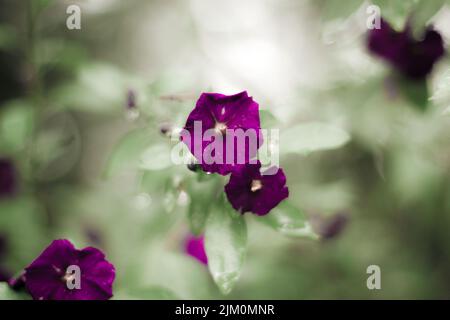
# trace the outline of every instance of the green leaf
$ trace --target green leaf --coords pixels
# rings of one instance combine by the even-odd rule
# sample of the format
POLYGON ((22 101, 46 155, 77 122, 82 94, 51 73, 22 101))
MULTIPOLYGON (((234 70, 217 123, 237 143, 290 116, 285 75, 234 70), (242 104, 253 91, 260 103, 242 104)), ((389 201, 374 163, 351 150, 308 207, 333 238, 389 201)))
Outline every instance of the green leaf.
POLYGON ((11 26, 4 24, 6 25, 0 25, 0 49, 5 50, 13 49, 16 45, 18 41, 16 40, 18 39, 16 30, 11 26))
POLYGON ((77 121, 69 112, 58 112, 41 117, 39 129, 35 131, 32 149, 32 155, 34 175, 39 181, 50 181, 60 178, 69 172, 75 165, 80 157, 81 149, 81 137, 77 121))
POLYGON ((149 147, 144 150, 140 156, 139 163, 139 168, 146 170, 161 170, 170 167, 173 163, 171 159, 171 147, 167 144, 157 144, 149 147))
POLYGON ((237 214, 228 209, 223 208, 211 212, 208 218, 205 234, 205 247, 208 259, 208 266, 211 274, 215 282, 223 294, 229 294, 238 279, 244 262, 246 253, 247 233, 246 223, 242 215, 237 214))
POLYGON ((261 125, 262 128, 265 129, 272 128, 277 126, 279 122, 277 119, 270 111, 266 110, 260 110, 259 114, 261 125))
POLYGON ((141 156, 146 148, 148 147, 151 142, 151 133, 146 129, 136 129, 125 136, 115 147, 109 159, 105 170, 104 175, 108 177, 121 172, 127 168, 136 168, 140 165, 141 156))
POLYGON ((450 116, 450 106, 447 107, 447 109, 446 107, 442 113, 442 115, 446 116, 450 116))
POLYGON ((348 0, 344 1, 340 0, 326 0, 323 7, 322 16, 324 20, 342 19, 346 19, 358 9, 362 5, 364 1, 360 0, 348 0))
POLYGON ((10 254, 7 255, 2 263, 4 263, 5 267, 13 272, 18 272, 38 255, 50 240, 50 236, 45 226, 45 213, 39 202, 32 198, 26 197, 18 197, 13 199, 0 201, 0 233, 8 239, 8 246, 10 254))
POLYGON ((332 125, 316 122, 300 124, 281 132, 280 137, 280 153, 294 153, 307 154, 316 151, 334 149, 338 148, 346 144, 350 139, 349 134, 345 131, 332 125))
POLYGON ((31 299, 29 295, 24 292, 17 292, 13 290, 9 287, 7 283, 0 283, 0 300, 27 300, 31 299))
MULTIPOLYGON (((197 236, 202 234, 209 214, 210 209, 212 205, 215 200, 214 196, 217 189, 217 183, 218 179, 214 179, 215 177, 207 175, 212 179, 201 181, 195 181, 198 179, 194 179, 194 180, 189 187, 188 193, 189 193, 191 199, 188 212, 188 218, 191 232, 197 236)), ((197 173, 202 175, 202 172, 197 173)))
POLYGON ((272 209, 268 214, 259 218, 262 222, 268 225, 277 231, 287 236, 304 238, 313 239, 318 239, 318 235, 314 232, 306 217, 304 213, 302 212, 288 201, 285 200, 279 204, 276 208, 272 209))
POLYGON ((429 95, 428 88, 426 80, 420 80, 414 81, 404 78, 400 78, 398 82, 399 83, 399 87, 405 99, 415 107, 421 111, 425 111, 428 105, 429 95))
POLYGON ((14 152, 22 150, 25 146, 33 130, 33 122, 34 114, 30 105, 24 101, 14 101, 2 107, 3 110, 0 115, 0 134, 1 148, 9 152, 14 152))

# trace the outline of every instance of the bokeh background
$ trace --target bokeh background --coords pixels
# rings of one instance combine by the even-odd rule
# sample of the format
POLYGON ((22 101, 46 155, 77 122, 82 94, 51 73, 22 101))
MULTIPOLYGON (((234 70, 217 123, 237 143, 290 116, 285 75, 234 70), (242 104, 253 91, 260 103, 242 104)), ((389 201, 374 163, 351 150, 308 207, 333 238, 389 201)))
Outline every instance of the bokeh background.
MULTIPOLYGON (((428 109, 421 112, 391 84, 389 67, 370 55, 366 48, 366 8, 369 2, 320 0, 216 0, 77 0, 0 0, 0 155, 14 164, 17 185, 14 194, 0 198, 0 266, 5 274, 19 274, 53 239, 68 238, 79 247, 92 245, 103 249, 118 271, 114 289, 115 298, 150 299, 172 298, 191 299, 413 299, 450 298, 450 72, 448 56, 439 62, 428 80, 428 109), (189 232, 188 207, 196 200, 201 208, 209 199, 190 198, 185 182, 196 175, 184 166, 174 166, 167 159, 168 139, 160 130, 182 125, 201 92, 235 93, 246 90, 271 117, 264 125, 282 130, 301 122, 320 121, 342 128, 350 134, 352 140, 341 148, 308 154, 289 154, 281 156, 281 165, 287 174, 291 201, 304 211, 322 237, 319 241, 287 237, 258 222, 250 213, 245 216, 248 226, 248 252, 242 274, 233 291, 227 297, 219 293, 206 267, 185 253, 182 243, 189 232), (381 267, 382 290, 368 290, 366 268, 373 264, 381 267), (81 30, 68 30, 66 8, 72 3, 81 7, 81 30), (136 159, 144 146, 148 149, 146 166, 138 165, 136 159)), ((446 41, 450 35, 450 4, 444 6, 428 17, 446 41)), ((401 24, 409 15, 407 1, 386 1, 380 13, 394 11, 395 23, 401 24)))

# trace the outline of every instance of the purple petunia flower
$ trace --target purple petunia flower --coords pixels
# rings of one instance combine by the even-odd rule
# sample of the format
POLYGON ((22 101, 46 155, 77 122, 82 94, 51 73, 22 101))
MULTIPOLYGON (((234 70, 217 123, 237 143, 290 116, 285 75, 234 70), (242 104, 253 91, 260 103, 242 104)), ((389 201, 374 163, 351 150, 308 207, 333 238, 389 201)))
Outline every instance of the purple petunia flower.
POLYGON ((34 299, 45 300, 105 300, 112 297, 112 286, 115 276, 115 270, 113 265, 106 260, 104 254, 99 250, 92 247, 88 247, 80 250, 76 249, 70 241, 66 240, 54 240, 25 270, 25 281, 27 289, 34 299), (79 287, 70 285, 76 284, 77 268, 79 271, 79 287))
POLYGON ((247 163, 256 155, 258 149, 262 143, 262 135, 260 130, 259 106, 245 91, 231 96, 214 93, 203 93, 198 100, 195 107, 189 115, 184 128, 191 135, 187 137, 182 136, 183 143, 184 142, 201 165, 202 169, 207 172, 216 173, 223 175, 230 173, 235 165, 247 163), (236 135, 243 132, 248 133, 247 142, 245 146, 240 145, 239 140, 236 135), (209 153, 207 148, 213 149, 211 144, 218 141, 222 141, 221 147, 209 153), (205 137, 212 133, 211 139, 205 137), (201 128, 197 128, 200 123, 201 128), (230 143, 226 143, 229 138, 230 143))
POLYGON ((11 196, 15 193, 17 187, 16 184, 16 177, 15 170, 13 164, 10 160, 2 158, 4 159, 0 159, 0 198, 11 196))
POLYGON ((186 238, 185 243, 185 252, 199 261, 207 266, 208 260, 205 250, 204 243, 204 236, 196 237, 192 235, 188 235, 186 238))
POLYGON ((260 171, 261 164, 258 160, 258 164, 248 164, 243 166, 239 170, 235 170, 231 175, 229 182, 225 187, 225 191, 228 199, 234 209, 242 213, 250 211, 258 215, 264 215, 279 204, 282 200, 286 199, 289 195, 288 187, 286 185, 286 178, 282 169, 278 169, 275 175, 262 175, 260 171))
POLYGON ((368 49, 374 54, 382 58, 394 67, 398 72, 407 77, 413 79, 423 79, 431 72, 434 64, 443 56, 445 51, 441 35, 436 31, 431 28, 426 29, 423 39, 417 40, 413 37, 410 27, 407 25, 403 31, 399 32, 395 31, 386 21, 381 20, 380 28, 371 30, 368 35, 368 49))

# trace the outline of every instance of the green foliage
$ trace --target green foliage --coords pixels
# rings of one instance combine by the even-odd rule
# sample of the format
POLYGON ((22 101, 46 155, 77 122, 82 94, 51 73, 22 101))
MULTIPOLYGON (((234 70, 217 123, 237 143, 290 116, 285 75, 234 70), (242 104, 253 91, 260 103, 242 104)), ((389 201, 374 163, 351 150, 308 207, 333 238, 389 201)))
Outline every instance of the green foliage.
POLYGON ((402 78, 398 80, 399 87, 403 95, 408 102, 413 106, 422 111, 426 110, 428 103, 429 96, 428 87, 426 80, 411 81, 407 79, 402 78))
POLYGON ((365 1, 359 0, 349 0, 345 1, 337 0, 325 0, 323 4, 322 18, 326 21, 336 19, 346 19, 358 9, 365 1))
MULTIPOLYGON (((214 208, 214 204, 217 200, 217 191, 221 192, 223 190, 221 186, 221 179, 216 176, 207 175, 203 181, 192 181, 189 186, 189 190, 190 202, 188 212, 188 219, 191 232, 195 235, 200 236, 204 231, 205 225, 210 212, 214 208)), ((203 176, 203 172, 199 172, 198 175, 203 176)))
POLYGON ((332 125, 316 122, 318 123, 309 123, 299 124, 282 131, 280 135, 280 151, 282 154, 289 153, 308 154, 315 151, 334 149, 338 148, 346 144, 351 139, 348 133, 341 129, 332 125))
POLYGON ((14 291, 10 288, 9 287, 7 283, 0 283, 0 300, 29 300, 31 299, 29 295, 23 292, 18 292, 14 291))
POLYGON ((151 136, 152 138, 151 132, 147 127, 142 129, 137 129, 128 133, 115 147, 110 156, 104 173, 106 177, 108 177, 121 172, 126 169, 136 169, 142 164, 141 160, 143 154, 147 147, 149 147, 152 141, 151 136))
POLYGON ((0 233, 7 238, 8 251, 10 252, 6 261, 6 265, 14 273, 18 272, 34 259, 39 252, 50 242, 49 236, 45 228, 46 221, 43 210, 39 202, 32 198, 26 197, 22 197, 6 201, 4 200, 0 202, 0 233))
POLYGON ((146 170, 161 170, 172 166, 171 153, 171 149, 170 145, 161 143, 161 144, 152 145, 144 150, 140 156, 139 161, 139 168, 146 170))
POLYGON ((221 208, 217 208, 211 212, 208 218, 205 233, 205 247, 208 258, 208 267, 215 282, 223 294, 228 294, 232 289, 239 278, 246 254, 247 238, 247 232, 246 223, 242 215, 237 214, 227 206, 221 208))
POLYGON ((317 239, 318 235, 313 230, 307 219, 306 215, 293 205, 287 200, 285 200, 265 216, 260 217, 257 219, 271 227, 275 230, 286 236, 304 238, 313 239, 317 239))
POLYGON ((29 138, 33 131, 33 127, 34 113, 32 107, 26 101, 18 100, 9 103, 3 106, 0 115, 0 149, 7 153, 13 153, 24 149, 29 138))

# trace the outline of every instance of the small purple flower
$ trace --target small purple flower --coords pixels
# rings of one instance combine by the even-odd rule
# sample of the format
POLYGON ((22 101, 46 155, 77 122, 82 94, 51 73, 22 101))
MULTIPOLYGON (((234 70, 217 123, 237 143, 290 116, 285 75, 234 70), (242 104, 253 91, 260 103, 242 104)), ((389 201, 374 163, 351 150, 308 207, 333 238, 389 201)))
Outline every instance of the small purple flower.
POLYGON ((92 247, 88 247, 80 250, 76 249, 70 241, 66 240, 54 240, 25 270, 25 281, 28 292, 32 295, 33 299, 44 300, 106 300, 112 297, 112 285, 115 278, 115 270, 113 265, 106 260, 104 254, 99 250, 92 247), (70 284, 73 283, 75 275, 71 270, 74 266, 79 268, 80 274, 79 288, 70 287, 70 284))
POLYGON ((127 95, 126 107, 129 109, 134 109, 136 106, 136 96, 135 91, 131 90, 128 90, 127 95))
POLYGON ((323 239, 330 239, 335 238, 340 235, 347 225, 349 221, 349 217, 347 213, 341 212, 327 218, 324 217, 320 219, 320 221, 318 233, 322 236, 323 239))
POLYGON ((204 236, 196 237, 192 235, 188 235, 185 241, 185 251, 186 253, 199 261, 207 266, 208 260, 205 250, 204 243, 204 236))
POLYGON ((12 196, 15 192, 17 187, 16 184, 16 178, 15 169, 13 164, 10 160, 2 158, 0 161, 0 198, 12 196))
POLYGON ((248 164, 241 167, 240 170, 235 170, 231 175, 229 182, 225 187, 225 191, 228 199, 234 209, 242 213, 248 212, 252 212, 258 215, 266 215, 272 209, 289 196, 288 188, 286 185, 286 178, 282 169, 278 169, 275 175, 262 175, 260 171, 261 164, 258 160, 258 164, 248 164))
POLYGON ((198 100, 195 107, 189 115, 184 129, 188 131, 190 135, 190 140, 182 135, 182 139, 199 162, 204 171, 226 175, 232 171, 234 166, 238 163, 248 163, 250 159, 256 155, 257 150, 262 143, 262 135, 260 130, 259 106, 245 91, 243 92, 229 96, 216 93, 203 93, 198 100), (238 138, 234 137, 234 146, 227 143, 227 134, 234 133, 236 129, 242 129, 242 131, 252 133, 254 139, 247 139, 252 141, 247 143, 245 147, 239 146, 238 138), (216 140, 223 139, 222 148, 215 149, 210 158, 205 149, 216 140), (214 138, 203 140, 206 131, 214 133, 214 138), (201 132, 195 132, 196 124, 201 123, 201 132), (212 157, 221 161, 212 161, 212 157), (202 135, 199 137, 195 133, 202 135), (230 157, 231 161, 226 160, 230 157))
POLYGON ((445 51, 441 35, 436 31, 431 28, 426 28, 423 39, 417 40, 413 37, 410 27, 407 25, 403 31, 399 32, 395 31, 386 21, 381 20, 380 28, 371 30, 368 35, 368 49, 374 54, 385 60, 404 76, 413 79, 423 79, 431 72, 434 64, 444 55, 445 51))

